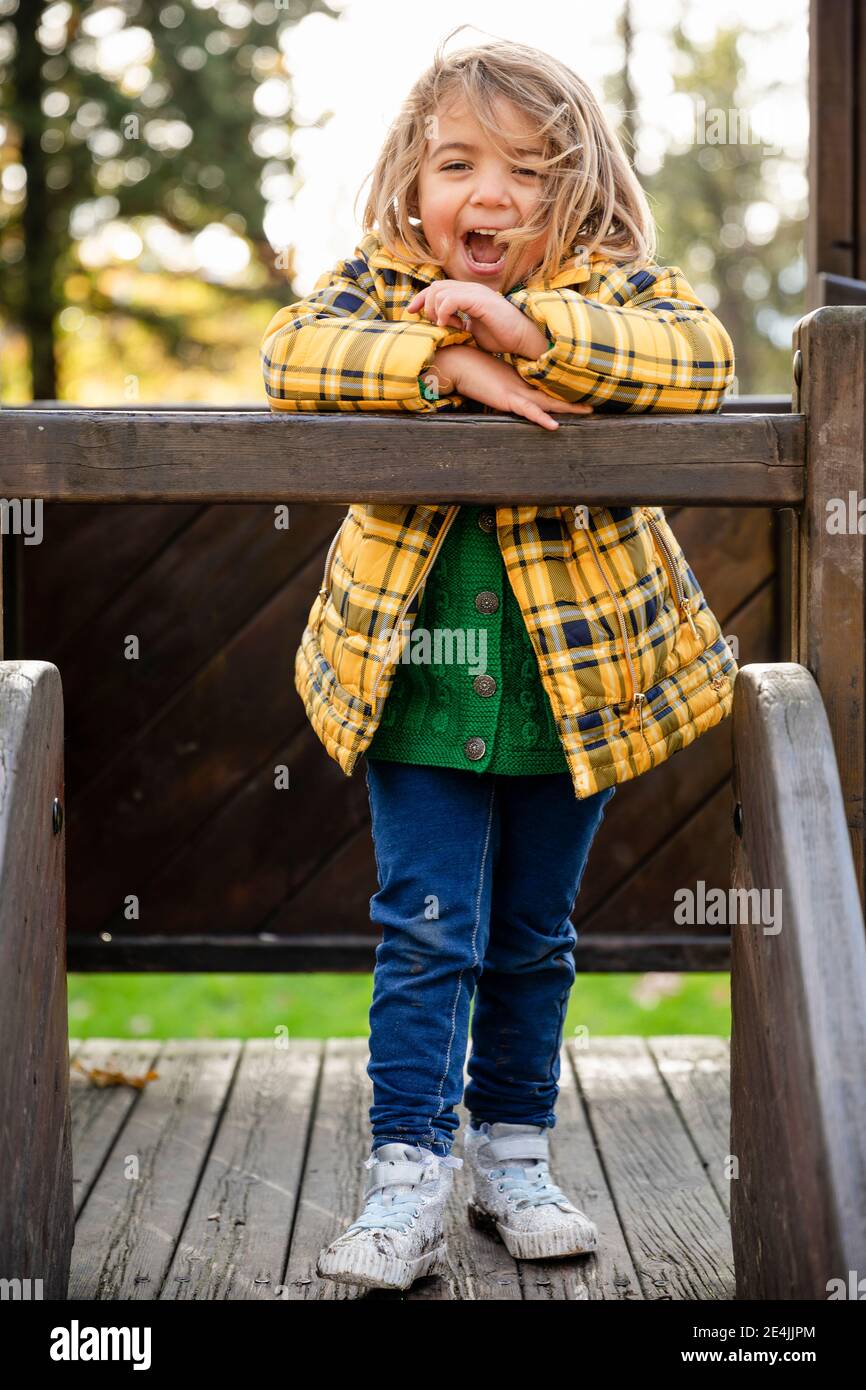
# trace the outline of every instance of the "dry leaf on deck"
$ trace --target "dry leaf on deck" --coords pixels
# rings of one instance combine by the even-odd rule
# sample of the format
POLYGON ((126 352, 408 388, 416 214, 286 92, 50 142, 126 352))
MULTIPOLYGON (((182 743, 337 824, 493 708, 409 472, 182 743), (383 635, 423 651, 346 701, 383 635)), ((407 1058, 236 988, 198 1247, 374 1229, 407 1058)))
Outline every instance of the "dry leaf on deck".
POLYGON ((120 1071, 108 1070, 96 1067, 90 1068, 86 1067, 76 1058, 72 1064, 85 1074, 93 1084, 99 1087, 126 1085, 141 1089, 149 1082, 158 1078, 158 1071, 150 1070, 143 1076, 132 1076, 120 1071))

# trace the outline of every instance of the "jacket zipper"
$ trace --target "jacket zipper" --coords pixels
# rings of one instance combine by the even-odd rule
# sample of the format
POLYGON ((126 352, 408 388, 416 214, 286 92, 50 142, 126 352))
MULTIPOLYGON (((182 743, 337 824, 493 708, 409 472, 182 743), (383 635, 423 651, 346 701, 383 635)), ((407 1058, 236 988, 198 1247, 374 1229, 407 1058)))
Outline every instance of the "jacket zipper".
POLYGON ((331 542, 327 553, 324 570, 322 584, 319 591, 319 595, 325 599, 329 591, 329 587, 333 558, 337 544, 350 514, 348 512, 340 524, 331 542))
POLYGON ((699 636, 691 610, 691 600, 685 593, 681 575, 675 559, 657 521, 646 508, 641 508, 642 512, 648 523, 653 534, 667 572, 672 591, 676 597, 679 608, 689 623, 695 637, 699 636))
POLYGON ((622 610, 602 561, 590 528, 580 526, 578 519, 578 506, 574 505, 573 510, 576 527, 584 532, 588 539, 598 566, 610 595, 619 619, 623 645, 631 681, 631 696, 630 705, 638 710, 638 731, 643 733, 643 709, 647 696, 637 690, 637 681, 629 647, 627 630, 622 610))
POLYGON ((392 651, 400 636, 405 615, 415 595, 418 591, 443 543, 447 532, 459 510, 459 504, 455 504, 449 509, 435 542, 426 559, 411 591, 404 601, 394 627, 387 650, 373 684, 370 695, 370 704, 375 709, 376 691, 380 680, 391 658, 392 651))

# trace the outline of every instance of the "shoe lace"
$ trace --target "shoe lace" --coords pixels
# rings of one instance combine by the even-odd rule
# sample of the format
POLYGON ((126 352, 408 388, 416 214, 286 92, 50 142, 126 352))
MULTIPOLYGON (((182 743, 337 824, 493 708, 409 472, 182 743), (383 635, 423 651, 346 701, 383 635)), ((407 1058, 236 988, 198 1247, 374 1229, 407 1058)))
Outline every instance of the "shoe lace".
POLYGON ((507 1194, 515 1199, 515 1209, 523 1209, 561 1202, 568 1202, 566 1195, 551 1179, 549 1170, 543 1162, 540 1161, 526 1170, 515 1163, 491 1170, 489 1176, 493 1178, 500 1178, 500 1186, 507 1194))
MULTIPOLYGON (((352 1231, 376 1228, 405 1230, 413 1218, 420 1214, 419 1197, 424 1200, 416 1186, 408 1190, 395 1190, 383 1186, 372 1190, 368 1195, 362 1214, 347 1229, 347 1234, 352 1231)), ((426 1169, 436 1164, 457 1168, 462 1166, 463 1160, 453 1155, 438 1156, 422 1148, 418 1164, 426 1169)), ((365 1168, 371 1168, 378 1161, 373 1153, 364 1163, 365 1168)))
POLYGON ((361 1216, 348 1227, 348 1231, 376 1228, 405 1230, 412 1218, 418 1215, 416 1192, 389 1195, 381 1191, 372 1194, 368 1199, 361 1216))

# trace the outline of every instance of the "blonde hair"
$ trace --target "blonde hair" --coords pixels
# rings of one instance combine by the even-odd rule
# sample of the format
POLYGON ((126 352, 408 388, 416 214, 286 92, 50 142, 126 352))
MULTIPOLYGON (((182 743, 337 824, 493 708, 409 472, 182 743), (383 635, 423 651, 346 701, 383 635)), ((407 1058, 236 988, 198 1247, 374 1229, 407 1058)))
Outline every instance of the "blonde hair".
POLYGON ((645 193, 631 167, 621 144, 589 86, 565 64, 536 48, 505 40, 467 47, 445 57, 443 47, 462 24, 437 46, 432 65, 415 82, 389 130, 372 173, 372 182, 363 216, 363 230, 376 232, 389 251, 441 266, 416 219, 418 178, 437 111, 457 97, 484 127, 497 151, 508 157, 493 102, 504 97, 527 115, 544 150, 540 158, 521 157, 521 164, 543 171, 541 193, 530 222, 501 233, 501 240, 509 242, 505 276, 512 272, 525 245, 546 234, 546 256, 530 274, 552 277, 566 257, 584 247, 632 270, 654 262, 657 248, 655 223, 645 193))

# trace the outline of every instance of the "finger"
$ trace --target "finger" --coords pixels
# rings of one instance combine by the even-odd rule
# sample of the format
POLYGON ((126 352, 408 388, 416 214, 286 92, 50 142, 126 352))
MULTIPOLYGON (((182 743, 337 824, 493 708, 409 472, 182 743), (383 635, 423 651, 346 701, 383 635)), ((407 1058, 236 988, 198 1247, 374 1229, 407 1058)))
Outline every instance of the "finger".
POLYGON ((559 429, 559 424, 539 406, 529 401, 524 400, 514 407, 515 413, 521 414, 531 422, 538 424, 548 429, 559 429))
POLYGON ((453 323, 458 322, 456 318, 457 296, 444 294, 438 298, 436 309, 437 322, 441 325, 447 322, 453 323))

